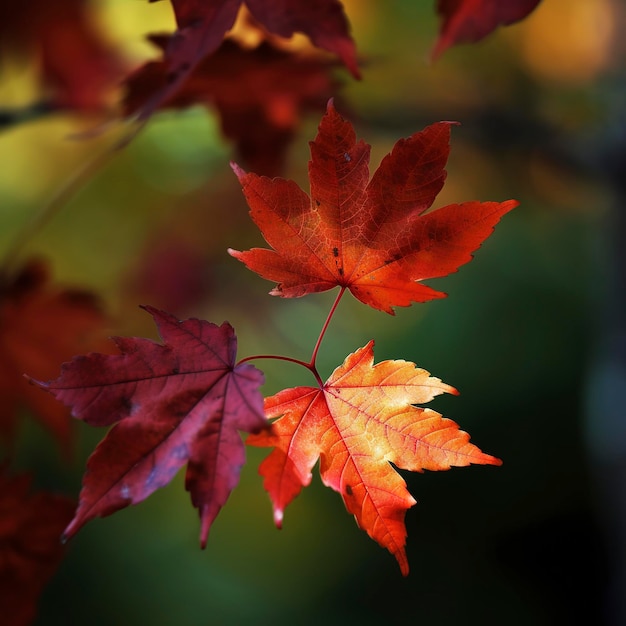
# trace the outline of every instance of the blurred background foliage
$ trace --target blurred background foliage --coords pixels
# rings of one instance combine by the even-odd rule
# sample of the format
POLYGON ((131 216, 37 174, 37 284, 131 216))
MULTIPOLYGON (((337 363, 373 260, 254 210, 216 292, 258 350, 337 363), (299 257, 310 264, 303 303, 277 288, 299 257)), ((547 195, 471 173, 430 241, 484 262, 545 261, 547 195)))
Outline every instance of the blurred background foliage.
MULTIPOLYGON (((506 216, 471 264, 431 285, 450 294, 450 298, 397 311, 395 319, 344 300, 320 352, 320 370, 325 377, 353 350, 376 338, 376 359, 409 359, 461 390, 461 397, 437 398, 431 406, 459 423, 483 450, 501 457, 505 465, 419 474, 403 473, 418 503, 407 515, 410 576, 403 580, 393 558, 358 530, 336 494, 321 486, 318 476, 287 510, 283 530, 277 532, 257 468, 266 451, 250 448, 241 483, 214 524, 206 551, 198 549, 199 522, 180 477, 142 504, 88 524, 70 544, 65 562, 42 596, 37 624, 176 624, 180 626, 254 624, 529 624, 620 623, 611 588, 618 589, 623 571, 623 523, 615 515, 623 495, 624 447, 598 407, 605 406, 623 417, 624 372, 608 385, 599 367, 624 319, 616 291, 622 262, 621 246, 619 169, 625 88, 622 3, 617 0, 544 0, 524 22, 497 32, 479 44, 452 48, 435 64, 428 62, 438 25, 432 2, 353 0, 344 2, 362 60, 363 81, 357 82, 339 68, 338 106, 372 147, 372 171, 397 140, 437 120, 456 120, 447 182, 435 206, 461 201, 518 199, 522 206, 506 216)), ((225 254, 228 247, 242 249, 262 242, 247 216, 247 206, 228 164, 233 154, 212 111, 198 106, 182 111, 158 113, 132 142, 105 163, 50 221, 32 235, 20 254, 50 259, 56 281, 89 289, 102 296, 110 316, 110 334, 155 335, 148 316, 136 307, 143 302, 166 308, 179 316, 231 322, 239 334, 239 355, 274 352, 307 359, 335 293, 298 300, 279 300, 265 295, 271 286, 225 254)), ((91 120, 69 115, 52 115, 4 130, 0 136, 0 250, 8 250, 27 224, 84 162, 107 150, 116 131, 85 139, 71 138, 93 127, 91 120)), ((35 471, 38 486, 77 495, 86 459, 104 433, 77 423, 78 449, 72 460, 62 460, 48 434, 25 414, 20 434, 16 467, 35 471)), ((173 29, 170 4, 109 0, 92 3, 104 32, 134 65, 156 53, 141 39, 146 33, 173 29)), ((8 59, 3 65, 0 102, 11 107, 34 100, 32 70, 24 59, 8 59)), ((310 115, 296 133, 285 174, 307 188, 308 141, 314 137, 320 116, 310 115)), ((311 381, 308 373, 283 363, 263 362, 267 392, 311 381)))

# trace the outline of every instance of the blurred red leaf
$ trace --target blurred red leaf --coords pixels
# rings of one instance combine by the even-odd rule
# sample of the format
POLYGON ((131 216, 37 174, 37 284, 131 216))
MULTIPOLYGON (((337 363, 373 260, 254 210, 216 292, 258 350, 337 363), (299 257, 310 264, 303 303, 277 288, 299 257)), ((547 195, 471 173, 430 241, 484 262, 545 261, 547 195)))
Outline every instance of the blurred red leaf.
POLYGON ((455 389, 407 361, 385 361, 374 365, 373 341, 351 355, 336 369, 322 388, 302 387, 284 390, 264 401, 268 418, 278 417, 270 430, 247 438, 248 445, 275 448, 258 469, 273 503, 276 524, 281 527, 284 509, 310 481, 313 466, 320 458, 320 473, 324 484, 341 494, 348 511, 355 516, 358 526, 395 556, 404 575, 408 574, 409 567, 404 547, 406 538, 405 511, 416 503, 406 488, 406 483, 389 463, 411 471, 446 470, 453 466, 466 466, 470 463, 500 465, 500 460, 479 450, 457 424, 432 410, 413 406, 428 402, 441 393, 458 393, 455 389))
POLYGON ((119 61, 104 41, 90 14, 89 3, 84 0, 31 0, 24 2, 16 2, 12 0, 0 0, 0 50, 5 53, 11 51, 34 55, 39 61, 44 82, 52 91, 52 99, 57 107, 86 110, 101 108, 107 94, 119 77, 120 71, 119 61))
POLYGON ((149 301, 157 304, 158 308, 181 311, 188 310, 205 298, 211 295, 214 264, 206 259, 206 250, 201 250, 188 240, 175 234, 172 224, 167 224, 165 229, 159 232, 144 251, 140 251, 136 268, 130 272, 128 287, 129 292, 126 298, 132 301, 149 301))
POLYGON ((316 46, 337 54, 355 76, 359 77, 354 43, 349 34, 349 25, 341 4, 338 0, 260 0, 172 0, 178 28, 169 41, 164 54, 164 61, 167 68, 164 85, 150 94, 138 110, 140 119, 146 119, 177 91, 184 83, 197 64, 217 50, 222 43, 225 34, 233 25, 241 5, 245 4, 253 18, 271 33, 283 37, 290 37, 297 32, 305 33, 316 46))
MULTIPOLYGON (((220 113, 223 133, 236 144, 238 153, 248 166, 268 176, 277 175, 282 169, 286 149, 298 126, 303 112, 307 110, 323 110, 337 85, 330 74, 333 63, 299 55, 277 49, 267 42, 252 50, 242 48, 234 41, 226 40, 214 54, 201 61, 192 71, 180 89, 163 102, 160 107, 182 108, 197 104, 214 105, 220 113)), ((130 115, 140 109, 149 95, 167 88, 167 65, 165 61, 147 63, 127 80, 128 91, 125 100, 125 112, 130 115)), ((169 38, 155 37, 153 41, 165 49, 169 38)))
POLYGON ((43 492, 29 494, 30 477, 23 475, 11 478, 0 470, 0 603, 3 626, 25 626, 35 619, 38 598, 48 581, 55 572, 64 555, 64 550, 60 538, 63 529, 71 518, 75 503, 68 498, 43 492))
POLYGON ((339 286, 349 289, 356 298, 374 308, 393 314, 393 307, 440 298, 446 295, 422 284, 421 280, 445 276, 472 259, 472 254, 491 233, 502 216, 517 205, 517 201, 454 204, 426 213, 443 185, 446 176, 445 167, 449 152, 450 122, 440 122, 397 142, 370 180, 368 167, 370 147, 361 140, 357 144, 354 129, 330 104, 321 122, 316 139, 310 144, 312 157, 309 163, 310 197, 294 182, 278 178, 270 179, 233 167, 241 183, 254 220, 272 249, 254 249, 244 252, 229 250, 230 254, 266 279, 279 282, 270 294, 286 297, 298 297, 339 286))
POLYGON ((437 11, 442 18, 442 23, 439 37, 432 54, 433 58, 437 58, 452 45, 477 42, 492 32, 498 26, 511 24, 524 18, 539 4, 540 0, 438 0, 437 11))
POLYGON ((100 346, 105 318, 95 297, 87 292, 60 288, 50 286, 47 268, 42 262, 33 261, 26 265, 17 276, 9 280, 0 280, 0 436, 11 445, 14 439, 19 409, 24 405, 49 429, 67 453, 71 443, 71 421, 67 410, 47 394, 29 384, 23 374, 46 379, 57 373, 60 365, 78 352, 94 349, 100 346))
POLYGON ((157 489, 169 483, 187 461, 186 486, 201 517, 201 545, 205 546, 211 524, 238 482, 240 470, 245 461, 245 449, 238 431, 256 432, 267 426, 260 387, 264 380, 261 372, 249 364, 235 366, 236 340, 232 327, 225 322, 221 327, 195 318, 182 321, 167 313, 145 306, 154 319, 164 343, 138 338, 114 338, 120 355, 91 354, 77 357, 64 365, 57 380, 39 384, 71 408, 74 416, 94 426, 114 426, 89 458, 76 514, 64 534, 71 538, 88 520, 108 515, 145 499, 157 489))

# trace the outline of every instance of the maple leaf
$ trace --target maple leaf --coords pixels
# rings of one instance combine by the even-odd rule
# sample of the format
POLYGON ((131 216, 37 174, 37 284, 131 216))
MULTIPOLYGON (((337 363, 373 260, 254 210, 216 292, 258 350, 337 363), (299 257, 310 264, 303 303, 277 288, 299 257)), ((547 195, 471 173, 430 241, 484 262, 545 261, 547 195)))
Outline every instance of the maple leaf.
POLYGON ((0 435, 10 446, 14 441, 19 409, 24 405, 50 430, 63 449, 68 452, 72 441, 71 422, 67 409, 29 384, 23 377, 24 373, 40 378, 49 378, 57 372, 60 365, 78 352, 99 347, 105 319, 97 299, 91 294, 84 291, 54 288, 49 285, 49 272, 42 261, 31 261, 12 279, 0 277, 0 435))
POLYGON ((25 50, 38 59, 44 83, 53 89, 55 106, 76 109, 92 109, 102 107, 105 97, 119 77, 121 68, 119 61, 104 40, 90 15, 86 0, 30 0, 26 2, 14 2, 10 0, 0 0, 0 49, 21 52, 25 50))
POLYGON ((284 390, 264 401, 267 418, 281 417, 272 423, 271 430, 247 438, 248 445, 275 448, 258 468, 273 504, 275 522, 280 528, 285 508, 311 480, 312 468, 319 457, 322 482, 341 494, 348 511, 354 515, 360 528, 395 556, 404 575, 408 574, 408 563, 405 551, 406 530, 404 522, 405 511, 416 503, 403 480, 390 464, 411 471, 446 470, 453 466, 466 466, 470 463, 500 465, 500 460, 479 450, 457 424, 430 409, 411 406, 428 402, 441 393, 458 393, 455 389, 406 360, 386 361, 373 365, 373 341, 350 355, 333 373, 323 387, 300 387, 284 390))
POLYGON ((338 55, 355 77, 359 77, 354 42, 350 39, 348 21, 338 0, 253 0, 172 0, 178 29, 170 40, 163 58, 167 66, 166 83, 146 100, 139 112, 139 119, 146 119, 179 89, 198 63, 204 58, 214 53, 222 43, 225 34, 233 25, 242 4, 246 6, 253 18, 271 33, 283 37, 291 37, 296 31, 306 34, 314 45, 338 55))
POLYGON ((75 504, 70 498, 45 492, 30 493, 30 478, 26 475, 10 477, 2 470, 0 476, 0 602, 4 626, 25 626, 31 623, 35 617, 38 597, 62 560, 65 551, 59 540, 60 533, 71 518, 75 504))
POLYGON ((102 517, 143 500, 157 489, 169 483, 187 461, 186 487, 201 518, 201 546, 205 546, 211 524, 238 482, 240 469, 245 459, 245 450, 237 430, 256 432, 267 426, 259 387, 263 382, 263 373, 247 363, 235 366, 236 338, 232 327, 226 323, 219 326, 199 319, 177 320, 173 315, 145 306, 156 322, 163 344, 140 338, 113 338, 121 354, 109 355, 95 353, 76 357, 64 365, 58 379, 40 385, 70 407, 74 416, 94 426, 114 426, 89 458, 76 514, 64 533, 66 538, 73 536, 86 522, 98 516, 102 517))
POLYGON ((472 259, 472 254, 491 233, 501 216, 516 206, 517 201, 453 204, 425 214, 443 185, 446 175, 445 166, 449 152, 450 122, 440 122, 397 142, 370 180, 368 167, 370 146, 356 139, 353 127, 337 113, 331 101, 320 125, 317 137, 310 145, 312 157, 309 163, 310 197, 294 182, 278 178, 270 179, 245 172, 233 163, 233 168, 241 183, 254 220, 272 250, 256 248, 245 252, 229 250, 230 254, 266 279, 278 282, 271 294, 286 297, 297 297, 339 286, 349 289, 358 300, 374 308, 393 314, 393 308, 446 296, 419 282, 425 279, 445 276, 472 259))
MULTIPOLYGON (((332 64, 324 60, 298 55, 277 49, 267 41, 253 50, 243 48, 233 41, 227 39, 215 53, 200 62, 177 92, 161 104, 161 108, 183 108, 199 103, 215 106, 219 112, 223 133, 236 143, 239 155, 249 166, 266 175, 274 175, 281 171, 286 149, 299 124, 302 112, 313 109, 322 110, 336 87, 336 82, 330 75, 332 64)), ((165 61, 154 61, 144 65, 127 80, 127 92, 124 103, 125 115, 131 115, 140 110, 148 94, 164 89, 167 85, 168 66, 165 61)), ((170 37, 151 37, 152 41, 165 49, 170 37)))
POLYGON ((504 3, 500 0, 438 0, 437 11, 442 18, 442 23, 439 37, 432 54, 433 59, 437 58, 446 50, 453 45, 461 43, 475 43, 489 34, 500 25, 509 25, 524 18, 536 8, 541 0, 508 0, 504 3))

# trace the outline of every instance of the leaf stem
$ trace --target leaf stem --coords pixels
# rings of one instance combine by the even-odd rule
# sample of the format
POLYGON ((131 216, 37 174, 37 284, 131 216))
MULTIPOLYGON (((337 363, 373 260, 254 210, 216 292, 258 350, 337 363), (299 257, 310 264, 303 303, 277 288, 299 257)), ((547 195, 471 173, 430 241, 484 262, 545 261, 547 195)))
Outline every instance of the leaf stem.
POLYGON ((314 347, 309 365, 316 373, 316 361, 319 349, 326 331, 341 299, 345 292, 345 286, 342 286, 331 308, 314 347))
POLYGON ((301 360, 289 357, 277 355, 255 355, 246 357, 240 360, 237 365, 256 359, 272 359, 285 361, 297 364, 307 369, 313 374, 317 381, 320 388, 323 388, 324 383, 316 367, 316 362, 317 356, 321 343, 339 303, 345 291, 345 287, 342 286, 330 310, 316 342, 310 361, 306 362, 301 360))
POLYGON ((285 361, 297 364, 309 370, 315 377, 320 387, 323 387, 323 382, 314 365, 298 359, 279 355, 252 355, 242 359, 236 364, 239 365, 257 359, 272 359, 285 361))

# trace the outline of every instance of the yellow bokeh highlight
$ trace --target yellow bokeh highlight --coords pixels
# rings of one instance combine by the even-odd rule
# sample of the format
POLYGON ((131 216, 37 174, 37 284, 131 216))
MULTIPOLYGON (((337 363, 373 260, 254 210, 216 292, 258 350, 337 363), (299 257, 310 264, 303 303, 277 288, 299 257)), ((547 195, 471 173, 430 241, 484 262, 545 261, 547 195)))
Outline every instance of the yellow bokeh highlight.
POLYGON ((108 38, 112 43, 115 49, 122 51, 126 59, 132 63, 139 63, 149 58, 156 58, 160 56, 159 50, 146 39, 147 35, 153 33, 164 34, 173 33, 176 29, 176 25, 172 5, 168 2, 130 2, 126 0, 102 0, 98 6, 98 20, 108 38))
POLYGON ((522 62, 530 72, 540 80, 565 84, 580 84, 592 80, 609 66, 611 59, 615 30, 617 6, 612 0, 552 0, 541 3, 535 12, 516 29, 509 31, 511 39, 518 39, 519 51, 522 62))

